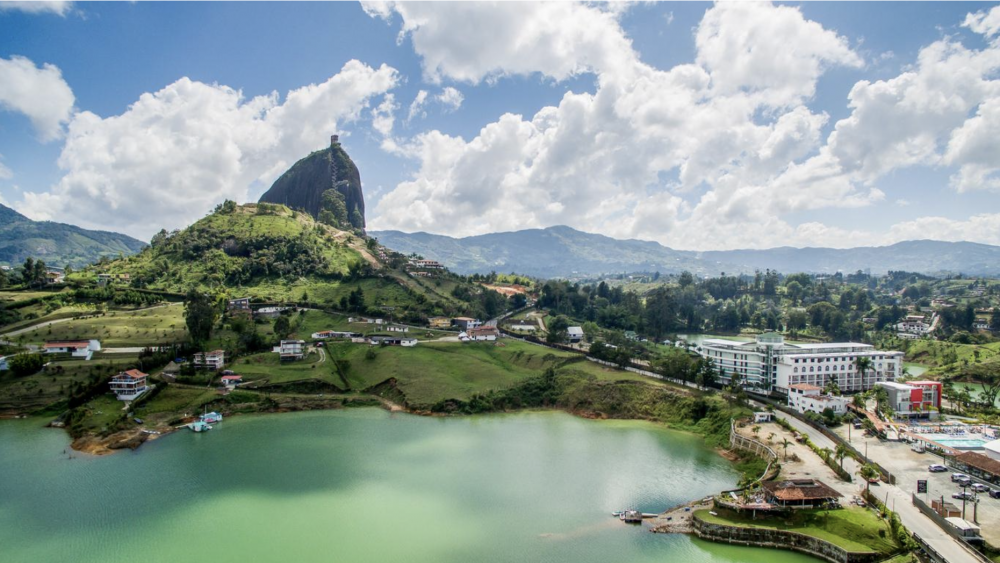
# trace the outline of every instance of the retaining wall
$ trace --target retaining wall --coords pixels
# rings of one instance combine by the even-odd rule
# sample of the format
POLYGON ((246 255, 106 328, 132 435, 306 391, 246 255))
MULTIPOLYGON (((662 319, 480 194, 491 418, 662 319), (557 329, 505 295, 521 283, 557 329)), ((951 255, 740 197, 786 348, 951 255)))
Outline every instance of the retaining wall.
POLYGON ((780 530, 731 526, 706 522, 694 514, 692 521, 694 532, 700 539, 716 542, 796 551, 817 557, 832 563, 876 563, 885 557, 879 553, 850 552, 838 546, 820 539, 795 532, 780 530))

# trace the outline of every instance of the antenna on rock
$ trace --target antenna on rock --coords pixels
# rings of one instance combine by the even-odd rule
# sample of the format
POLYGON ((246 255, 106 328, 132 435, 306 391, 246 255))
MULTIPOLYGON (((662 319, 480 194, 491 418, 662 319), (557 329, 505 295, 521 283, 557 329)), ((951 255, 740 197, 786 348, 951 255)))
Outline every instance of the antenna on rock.
POLYGON ((335 146, 339 146, 339 135, 333 134, 335 135, 331 135, 330 141, 331 143, 331 147, 335 146))

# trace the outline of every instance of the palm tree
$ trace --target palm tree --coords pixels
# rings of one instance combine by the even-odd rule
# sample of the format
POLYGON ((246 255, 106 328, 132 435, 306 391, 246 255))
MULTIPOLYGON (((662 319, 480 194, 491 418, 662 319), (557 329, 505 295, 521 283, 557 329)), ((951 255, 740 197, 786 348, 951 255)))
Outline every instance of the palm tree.
POLYGON ((873 390, 873 395, 876 402, 876 412, 882 412, 886 409, 889 398, 888 393, 882 386, 876 386, 873 390))
POLYGON ((770 432, 767 438, 768 443, 773 443, 773 441, 776 436, 776 435, 774 432, 770 432))
POLYGON ((861 387, 864 388, 864 378, 866 373, 872 368, 873 364, 871 358, 866 356, 860 356, 855 359, 854 365, 857 371, 861 378, 861 387))
POLYGON ((782 445, 784 456, 783 460, 787 461, 787 448, 793 443, 786 438, 782 438, 781 447, 782 445))
POLYGON ((835 452, 835 456, 839 461, 841 469, 843 469, 843 463, 844 457, 846 457, 848 453, 847 447, 843 444, 837 444, 835 452))
POLYGON ((852 401, 854 406, 859 410, 863 411, 867 409, 868 392, 859 392, 854 395, 852 401))
POLYGON ((755 436, 755 438, 758 437, 761 427, 760 425, 755 425, 751 428, 752 432, 755 436))
POLYGON ((866 497, 869 494, 871 481, 879 478, 881 474, 877 467, 871 464, 866 464, 861 467, 857 473, 860 476, 865 480, 866 486, 866 497))

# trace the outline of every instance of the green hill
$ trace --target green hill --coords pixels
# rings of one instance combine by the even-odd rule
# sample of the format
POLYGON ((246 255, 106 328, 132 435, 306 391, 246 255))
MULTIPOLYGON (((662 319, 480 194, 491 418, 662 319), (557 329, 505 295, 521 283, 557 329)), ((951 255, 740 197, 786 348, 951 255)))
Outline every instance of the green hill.
POLYGON ((134 287, 180 293, 194 288, 232 297, 250 297, 259 302, 294 302, 337 307, 343 298, 360 289, 367 309, 397 308, 396 319, 418 319, 431 315, 470 312, 469 303, 454 296, 481 293, 480 289, 446 272, 432 282, 411 277, 401 270, 388 268, 373 256, 367 238, 317 222, 307 213, 294 211, 283 205, 265 203, 238 205, 228 201, 212 213, 183 230, 172 233, 162 232, 153 238, 151 245, 138 254, 98 264, 69 276, 70 280, 79 283, 91 282, 99 274, 128 274, 128 284, 134 287), (458 285, 466 285, 467 292, 454 292, 458 285))
POLYGON ((145 243, 125 235, 111 232, 87 230, 73 225, 44 221, 34 221, 0 204, 0 265, 16 266, 22 263, 28 256, 45 261, 50 266, 63 267, 67 265, 78 268, 95 261, 103 256, 114 257, 132 254, 142 249, 145 243))

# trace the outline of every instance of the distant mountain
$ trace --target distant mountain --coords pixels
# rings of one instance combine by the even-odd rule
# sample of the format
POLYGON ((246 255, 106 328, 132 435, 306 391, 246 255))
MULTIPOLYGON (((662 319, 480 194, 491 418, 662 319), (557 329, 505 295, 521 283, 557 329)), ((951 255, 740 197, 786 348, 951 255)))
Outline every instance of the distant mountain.
POLYGON ((116 257, 120 254, 129 255, 140 251, 147 244, 128 236, 112 232, 87 230, 76 226, 46 221, 34 221, 0 204, 0 264, 13 266, 21 264, 28 256, 45 261, 48 266, 63 267, 67 265, 78 268, 95 261, 102 256, 116 257))
POLYGON ((458 273, 516 272, 541 277, 568 277, 620 272, 651 271, 678 273, 685 270, 706 275, 749 273, 770 268, 785 273, 801 272, 818 273, 852 272, 865 269, 880 274, 890 270, 902 270, 925 273, 959 272, 972 275, 1000 275, 1000 247, 966 242, 908 241, 888 246, 845 249, 784 247, 764 250, 709 251, 703 252, 674 250, 651 241, 623 240, 583 232, 564 226, 474 236, 459 239, 439 235, 385 231, 369 233, 386 246, 406 254, 415 253, 441 262, 458 273))

